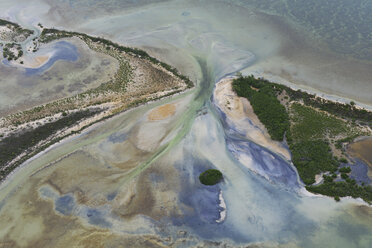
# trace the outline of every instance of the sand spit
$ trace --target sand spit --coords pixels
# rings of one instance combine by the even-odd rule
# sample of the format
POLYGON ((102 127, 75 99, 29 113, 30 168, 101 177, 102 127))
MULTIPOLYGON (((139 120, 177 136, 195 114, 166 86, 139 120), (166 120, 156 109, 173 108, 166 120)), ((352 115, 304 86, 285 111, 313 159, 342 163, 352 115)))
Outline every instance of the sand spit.
POLYGON ((38 68, 42 66, 49 60, 50 56, 46 55, 42 56, 39 56, 34 58, 30 61, 28 62, 30 63, 25 64, 25 67, 32 68, 38 68))
POLYGON ((22 57, 23 60, 18 60, 10 62, 9 64, 13 66, 22 68, 31 69, 37 69, 41 67, 47 63, 50 58, 50 56, 38 56, 40 57, 30 58, 22 57), (21 62, 23 63, 20 63, 21 62))
POLYGON ((220 191, 219 194, 219 201, 220 201, 219 205, 221 209, 220 212, 220 219, 216 220, 217 223, 219 223, 223 222, 226 218, 226 214, 227 210, 226 209, 226 205, 225 201, 223 197, 222 191, 220 191))
POLYGON ((238 97, 232 89, 232 84, 233 78, 225 78, 220 81, 216 84, 213 96, 215 104, 226 114, 228 120, 232 121, 236 128, 240 131, 244 133, 248 139, 274 152, 289 161, 291 157, 289 152, 280 142, 272 141, 266 129, 254 113, 252 107, 247 99, 240 97, 238 97))
MULTIPOLYGON (((90 117, 76 123, 71 127, 66 127, 59 130, 46 139, 42 140, 32 147, 28 147, 27 151, 10 158, 10 160, 0 168, 3 173, 2 178, 23 161, 31 157, 46 147, 65 137, 80 131, 89 126, 99 121, 144 103, 155 100, 184 91, 184 90, 190 87, 184 79, 160 65, 142 57, 131 54, 121 51, 117 48, 107 46, 90 38, 84 38, 84 41, 88 47, 96 52, 108 55, 119 62, 119 67, 112 81, 108 82, 104 82, 96 88, 77 95, 72 97, 64 98, 18 113, 7 116, 0 119, 0 131, 2 131, 2 135, 0 139, 13 135, 34 129, 62 118, 68 113, 93 109, 98 110, 99 114, 90 117)), ((156 109, 149 117, 150 120, 161 120, 174 115, 176 111, 176 106, 169 104, 156 109)), ((36 56, 34 59, 34 66, 40 66, 47 61, 50 56, 36 56)))

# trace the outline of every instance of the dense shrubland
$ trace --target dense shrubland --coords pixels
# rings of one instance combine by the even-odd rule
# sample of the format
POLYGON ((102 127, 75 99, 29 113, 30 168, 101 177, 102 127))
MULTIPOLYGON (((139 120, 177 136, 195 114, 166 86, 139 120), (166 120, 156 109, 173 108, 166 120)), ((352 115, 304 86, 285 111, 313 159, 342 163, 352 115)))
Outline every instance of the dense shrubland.
POLYGON ((302 180, 306 184, 309 191, 339 198, 345 196, 360 197, 368 202, 372 202, 372 187, 356 185, 355 180, 349 179, 350 167, 339 168, 340 163, 346 163, 347 159, 335 157, 331 148, 331 144, 337 149, 342 149, 342 143, 350 142, 356 137, 365 133, 361 132, 355 121, 362 125, 371 125, 372 113, 364 109, 355 108, 354 103, 346 104, 332 102, 298 90, 294 90, 288 87, 270 82, 264 79, 251 76, 245 77, 241 76, 233 80, 233 89, 238 96, 247 98, 250 102, 255 113, 267 129, 269 134, 273 140, 281 141, 285 138, 292 154, 292 160, 302 180), (324 173, 324 183, 314 187, 315 176, 324 173), (277 98, 284 93, 289 101, 285 106, 277 98), (334 182, 339 173, 343 181, 334 182))

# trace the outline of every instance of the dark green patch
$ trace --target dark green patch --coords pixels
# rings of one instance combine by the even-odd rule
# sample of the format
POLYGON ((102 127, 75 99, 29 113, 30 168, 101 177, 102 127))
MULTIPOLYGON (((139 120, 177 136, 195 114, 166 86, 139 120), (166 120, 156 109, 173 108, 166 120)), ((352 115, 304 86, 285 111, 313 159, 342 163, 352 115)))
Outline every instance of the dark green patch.
POLYGON ((267 81, 263 79, 256 79, 252 76, 247 77, 239 77, 233 81, 233 88, 236 93, 241 97, 246 97, 250 102, 253 108, 254 112, 267 129, 272 139, 275 140, 282 141, 285 133, 289 130, 289 119, 288 115, 284 106, 282 106, 276 96, 278 92, 272 85, 266 85, 267 81))
POLYGON ((340 163, 347 163, 347 159, 341 158, 339 162, 332 154, 330 144, 326 141, 329 137, 334 140, 338 135, 347 135, 348 137, 344 139, 333 141, 335 146, 340 150, 345 142, 349 143, 360 134, 352 129, 347 123, 335 117, 338 116, 351 121, 357 120, 362 125, 372 125, 372 112, 364 109, 355 108, 353 104, 345 104, 328 101, 307 93, 297 90, 293 90, 288 87, 270 82, 261 78, 254 78, 253 76, 243 77, 241 75, 233 81, 233 89, 238 96, 245 97, 250 101, 254 111, 257 116, 267 129, 272 139, 282 141, 284 134, 292 154, 292 160, 297 169, 300 176, 309 191, 335 197, 335 201, 344 196, 360 197, 368 202, 372 202, 372 190, 371 186, 360 186, 356 184, 355 180, 349 178, 348 173, 351 171, 349 167, 339 168, 340 163), (291 100, 298 102, 290 105, 288 110, 291 114, 290 116, 284 106, 282 106, 277 97, 277 96, 285 91, 291 100), (328 172, 329 175, 323 175, 324 183, 318 186, 309 186, 315 182, 315 175, 328 172), (341 174, 342 182, 333 182, 337 177, 336 173, 338 168, 341 174), (328 115, 317 110, 322 110, 328 112, 328 115))
POLYGON ((221 172, 218 170, 214 169, 210 169, 200 174, 199 179, 202 184, 207 185, 214 185, 218 183, 222 180, 223 176, 221 172))
POLYGON ((324 141, 319 140, 317 141, 305 141, 296 143, 290 145, 290 149, 292 153, 292 160, 296 167, 301 178, 305 184, 311 184, 315 183, 315 175, 328 171, 335 172, 338 168, 337 163, 333 158, 332 154, 329 150, 329 145, 324 141))
POLYGON ((325 195, 333 197, 341 197, 350 196, 354 198, 358 198, 359 197, 366 201, 366 202, 371 203, 372 201, 372 186, 360 186, 356 184, 355 180, 350 179, 346 179, 348 180, 344 182, 326 182, 318 186, 306 186, 306 189, 311 192, 325 195))
POLYGON ((67 127, 73 126, 76 122, 80 121, 85 118, 90 117, 98 113, 100 111, 86 110, 82 111, 73 113, 54 122, 46 124, 20 134, 15 134, 5 138, 0 141, 0 180, 14 169, 13 167, 8 167, 4 170, 4 166, 11 161, 24 152, 28 153, 32 151, 32 147, 36 146, 38 143, 46 139, 57 132, 57 131, 67 127))

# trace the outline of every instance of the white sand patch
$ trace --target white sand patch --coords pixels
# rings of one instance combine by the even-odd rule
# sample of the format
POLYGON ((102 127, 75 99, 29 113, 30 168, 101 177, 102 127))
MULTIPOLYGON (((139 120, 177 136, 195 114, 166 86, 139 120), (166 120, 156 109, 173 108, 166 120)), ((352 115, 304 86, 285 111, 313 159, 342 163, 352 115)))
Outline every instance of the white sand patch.
POLYGON ((6 32, 10 32, 13 31, 6 26, 0 26, 0 33, 6 32))
POLYGON ((263 124, 262 124, 254 113, 252 107, 247 99, 240 97, 238 97, 232 89, 232 82, 233 78, 227 78, 220 80, 216 85, 214 92, 214 101, 217 106, 226 114, 228 119, 233 123, 238 130, 244 132, 247 138, 264 147, 274 152, 289 161, 291 158, 289 151, 279 142, 271 140, 270 136, 267 131, 263 124))
POLYGON ((11 38, 11 36, 13 32, 11 29, 6 26, 0 26, 0 40, 7 41, 9 41, 11 38))
POLYGON ((219 223, 223 222, 226 218, 226 204, 223 197, 222 192, 223 191, 220 191, 219 196, 220 203, 219 206, 224 210, 220 211, 220 219, 216 220, 217 223, 219 223))
POLYGON ((314 185, 317 185, 323 182, 323 173, 319 174, 318 173, 315 177, 315 181, 314 185))
POLYGON ((46 64, 53 55, 53 52, 49 52, 44 54, 36 56, 25 56, 22 58, 24 63, 19 65, 26 68, 39 68, 46 64))

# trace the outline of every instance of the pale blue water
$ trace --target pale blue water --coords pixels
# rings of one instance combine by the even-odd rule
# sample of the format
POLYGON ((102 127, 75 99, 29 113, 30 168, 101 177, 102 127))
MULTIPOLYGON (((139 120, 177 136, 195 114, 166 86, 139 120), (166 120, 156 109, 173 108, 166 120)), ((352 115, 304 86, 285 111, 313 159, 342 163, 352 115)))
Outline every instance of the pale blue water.
POLYGON ((33 75, 37 74, 41 74, 53 66, 56 62, 60 60, 63 61, 74 62, 78 60, 79 56, 76 46, 68 42, 64 41, 59 41, 54 44, 52 48, 53 48, 53 54, 45 64, 38 68, 26 68, 25 70, 26 75, 30 76, 33 75))

